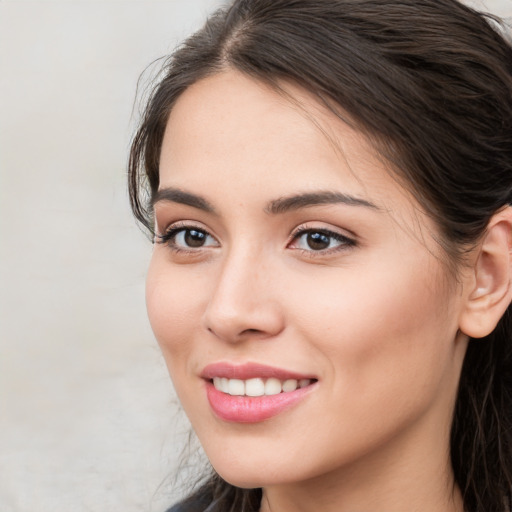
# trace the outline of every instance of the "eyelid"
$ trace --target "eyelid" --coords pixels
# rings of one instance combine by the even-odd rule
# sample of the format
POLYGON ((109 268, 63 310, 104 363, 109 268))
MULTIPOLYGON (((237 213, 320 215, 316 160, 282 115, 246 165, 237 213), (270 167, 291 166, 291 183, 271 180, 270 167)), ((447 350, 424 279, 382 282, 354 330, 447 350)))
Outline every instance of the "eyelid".
POLYGON ((155 233, 154 243, 165 244, 172 250, 178 252, 198 252, 205 248, 215 247, 216 246, 209 245, 193 248, 195 247, 185 248, 172 243, 172 239, 181 231, 194 230, 202 232, 213 239, 219 247, 220 244, 216 236, 213 235, 210 230, 196 221, 180 220, 169 224, 163 231, 163 233, 155 233))
POLYGON ((206 232, 212 236, 210 232, 210 229, 205 226, 199 221, 190 220, 184 219, 186 220, 180 220, 167 223, 163 229, 158 229, 155 233, 155 237, 161 237, 165 236, 170 232, 179 229, 195 229, 206 232))
POLYGON ((339 228, 315 225, 310 223, 306 223, 298 226, 294 229, 288 241, 287 246, 288 247, 302 236, 308 233, 322 233, 341 242, 336 247, 319 250, 311 250, 296 248, 291 249, 299 250, 311 257, 318 256, 324 256, 352 248, 358 245, 357 238, 355 234, 339 228))

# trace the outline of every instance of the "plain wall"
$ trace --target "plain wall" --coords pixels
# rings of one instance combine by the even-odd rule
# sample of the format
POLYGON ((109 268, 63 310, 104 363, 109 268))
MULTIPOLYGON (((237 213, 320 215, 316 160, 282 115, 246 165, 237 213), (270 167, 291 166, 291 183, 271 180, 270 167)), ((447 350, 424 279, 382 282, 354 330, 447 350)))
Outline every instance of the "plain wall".
POLYGON ((166 478, 173 474, 188 426, 180 417, 168 375, 147 321, 144 300, 144 277, 152 246, 136 225, 129 211, 125 180, 127 153, 138 110, 132 113, 138 77, 150 62, 170 52, 181 39, 201 24, 219 1, 209 0, 178 1, 64 0, 58 1, 0 1, 0 365, 0 512, 75 510, 91 512, 162 510, 177 498, 166 478))
MULTIPOLYGON (((170 484, 188 429, 174 397, 167 373, 146 319, 144 300, 144 275, 152 247, 130 216, 125 181, 127 154, 137 115, 132 110, 138 76, 151 61, 169 52, 179 40, 193 30, 219 2, 214 0, 0 0, 0 512, 72 510, 76 512, 162 511, 180 495, 170 484)), ((504 16, 512 16, 512 0, 488 0, 487 8, 504 16)))

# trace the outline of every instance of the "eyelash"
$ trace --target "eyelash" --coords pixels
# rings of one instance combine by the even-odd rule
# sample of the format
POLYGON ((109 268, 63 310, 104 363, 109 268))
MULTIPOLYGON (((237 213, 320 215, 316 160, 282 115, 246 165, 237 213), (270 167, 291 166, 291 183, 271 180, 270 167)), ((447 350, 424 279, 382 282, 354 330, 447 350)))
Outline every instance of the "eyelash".
MULTIPOLYGON (((352 238, 334 231, 328 229, 311 227, 305 225, 297 228, 290 237, 287 247, 290 247, 291 243, 297 242, 303 237, 307 235, 320 235, 326 237, 339 243, 337 246, 319 250, 299 248, 291 248, 299 251, 309 257, 323 256, 352 248, 357 245, 356 241, 352 238)), ((212 247, 210 245, 187 249, 182 246, 177 245, 175 239, 178 234, 189 231, 196 231, 214 239, 214 237, 206 230, 192 224, 187 224, 183 222, 179 222, 169 227, 164 234, 155 234, 155 242, 161 244, 166 244, 173 252, 180 253, 196 253, 206 247, 212 247)))
POLYGON ((317 257, 329 255, 355 247, 357 244, 356 240, 340 233, 324 228, 320 228, 304 225, 298 227, 291 236, 288 245, 299 241, 303 237, 307 235, 321 235, 339 243, 337 246, 324 249, 316 250, 310 249, 294 248, 309 257, 317 257))
POLYGON ((161 244, 166 244, 173 252, 180 253, 196 253, 204 247, 192 248, 188 249, 181 246, 177 245, 175 239, 178 234, 182 232, 193 231, 204 234, 207 236, 214 238, 208 231, 192 224, 187 224, 183 222, 172 224, 163 234, 155 234, 155 242, 161 244))

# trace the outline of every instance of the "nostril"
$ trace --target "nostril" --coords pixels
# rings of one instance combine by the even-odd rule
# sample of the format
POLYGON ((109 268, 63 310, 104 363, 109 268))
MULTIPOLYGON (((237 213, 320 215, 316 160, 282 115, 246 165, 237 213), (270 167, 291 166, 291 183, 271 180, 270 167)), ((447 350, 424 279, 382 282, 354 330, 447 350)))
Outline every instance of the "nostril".
POLYGON ((261 331, 257 329, 247 329, 243 331, 242 334, 256 334, 261 333, 261 331))
POLYGON ((213 299, 206 309, 201 320, 202 328, 211 335, 217 338, 230 342, 237 342, 245 340, 272 337, 279 333, 283 329, 284 325, 279 306, 271 304, 267 301, 263 301, 259 304, 254 305, 251 303, 243 304, 238 300, 239 307, 235 308, 225 306, 220 302, 215 303, 213 299))

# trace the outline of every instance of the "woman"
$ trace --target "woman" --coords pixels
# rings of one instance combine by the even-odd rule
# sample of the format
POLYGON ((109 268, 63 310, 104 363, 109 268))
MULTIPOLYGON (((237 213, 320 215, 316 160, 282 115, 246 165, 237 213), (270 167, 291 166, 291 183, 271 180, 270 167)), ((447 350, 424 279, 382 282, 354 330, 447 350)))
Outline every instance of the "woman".
POLYGON ((512 344, 509 305, 511 301, 512 192, 512 50, 486 17, 452 0, 240 0, 214 16, 173 55, 151 98, 130 153, 130 190, 134 214, 154 235, 155 245, 147 280, 147 310, 179 397, 216 473, 194 495, 172 510, 253 511, 505 512, 511 509, 512 473, 512 344))

